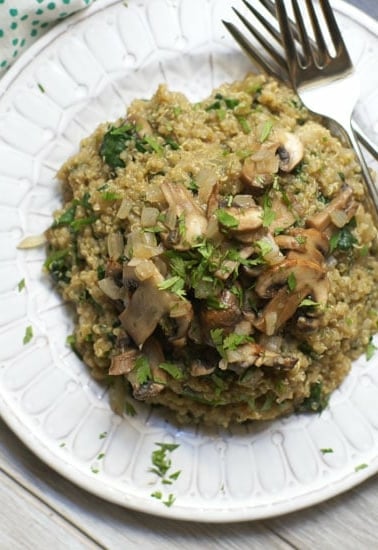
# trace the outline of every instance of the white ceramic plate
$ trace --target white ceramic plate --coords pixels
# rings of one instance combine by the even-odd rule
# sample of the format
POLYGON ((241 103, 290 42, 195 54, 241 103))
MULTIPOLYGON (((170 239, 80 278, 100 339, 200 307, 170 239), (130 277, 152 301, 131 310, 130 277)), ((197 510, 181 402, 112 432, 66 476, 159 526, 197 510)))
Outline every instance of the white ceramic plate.
MULTIPOLYGON (((0 324, 0 409, 5 421, 39 457, 73 482, 106 499, 128 507, 173 518, 202 521, 230 521, 263 518, 292 511, 319 502, 357 484, 378 470, 378 358, 357 361, 343 386, 333 394, 329 408, 319 416, 299 415, 271 423, 255 424, 217 432, 178 427, 140 404, 137 416, 121 418, 111 413, 105 390, 93 380, 65 342, 72 329, 71 318, 42 272, 44 250, 17 251, 16 246, 23 236, 40 233, 50 224, 52 212, 59 204, 58 186, 53 176, 63 161, 76 150, 80 139, 90 133, 98 123, 119 117, 133 97, 149 97, 159 83, 166 80, 171 88, 185 92, 192 99, 204 98, 216 84, 240 77, 251 67, 221 26, 220 19, 231 17, 229 0, 129 0, 127 8, 123 2, 97 1, 90 9, 56 27, 23 56, 0 82, 0 282, 1 303, 0 324), (172 454, 172 470, 183 471, 171 486, 162 486, 149 471, 155 442, 175 442, 180 445, 172 454), (158 490, 175 495, 176 502, 169 508, 150 494, 158 490), (33 326, 34 337, 28 344, 22 344, 27 326, 33 326), (26 288, 18 292, 17 283, 25 278, 26 288), (322 454, 321 448, 332 448, 334 453, 322 454)), ((373 138, 378 132, 378 76, 377 67, 378 24, 341 2, 334 2, 346 40, 361 77, 362 96, 356 112, 360 122, 373 138)))

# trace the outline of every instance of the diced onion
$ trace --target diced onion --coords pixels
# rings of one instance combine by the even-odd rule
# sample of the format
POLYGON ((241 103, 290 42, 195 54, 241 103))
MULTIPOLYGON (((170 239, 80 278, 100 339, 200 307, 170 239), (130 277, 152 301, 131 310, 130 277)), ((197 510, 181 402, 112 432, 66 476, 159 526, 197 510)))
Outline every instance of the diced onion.
POLYGON ((241 321, 235 325, 234 330, 235 334, 246 335, 250 335, 252 331, 252 323, 248 320, 243 320, 241 321))
POLYGON ((265 320, 266 334, 270 336, 274 334, 276 326, 277 320, 277 312, 273 311, 269 312, 265 315, 265 320))
POLYGON ((262 237, 261 241, 265 242, 270 248, 264 255, 264 259, 269 265, 274 265, 282 261, 284 257, 279 248, 273 237, 269 234, 265 235, 267 236, 262 237))
POLYGON ((137 278, 141 281, 148 279, 152 277, 154 278, 158 278, 158 280, 163 280, 161 275, 154 263, 150 260, 143 260, 135 266, 135 274, 137 278))
POLYGON ((107 242, 108 253, 110 258, 116 259, 120 258, 123 254, 124 248, 124 242, 123 237, 121 233, 117 232, 118 233, 111 233, 108 235, 107 242))
POLYGON ((132 206, 132 204, 128 199, 124 198, 121 203, 117 213, 117 217, 121 219, 127 219, 131 210, 132 206))
POLYGON ((44 234, 40 234, 40 235, 29 236, 23 239, 17 246, 18 249, 27 249, 36 248, 41 246, 45 244, 47 240, 44 234))
POLYGON ((159 214, 159 210, 157 208, 144 206, 141 213, 141 223, 142 227, 152 227, 156 225, 159 214))
POLYGON ((161 205, 165 203, 165 198, 160 186, 154 185, 152 185, 147 188, 146 193, 146 201, 151 204, 154 204, 161 205))
POLYGON ((175 229, 177 219, 176 212, 176 207, 169 207, 166 213, 164 224, 171 230, 175 229))
POLYGON ((186 316, 190 314, 192 310, 192 307, 190 302, 186 300, 182 300, 180 299, 175 303, 174 307, 170 310, 170 314, 169 314, 171 318, 178 318, 186 316))
POLYGON ((211 168, 207 167, 203 167, 196 176, 195 180, 198 186, 198 199, 201 204, 206 204, 211 193, 213 188, 217 181, 217 175, 215 171, 211 168))
POLYGON ((122 299, 123 295, 123 289, 119 287, 111 277, 107 277, 103 279, 101 279, 98 283, 98 285, 105 295, 114 300, 122 299))
POLYGON ((154 246, 146 245, 142 243, 136 243, 133 249, 133 256, 134 258, 143 259, 148 259, 161 254, 164 252, 164 248, 161 246, 154 246))
POLYGON ((335 210, 330 213, 330 217, 332 222, 336 227, 341 228, 345 226, 348 222, 349 220, 348 216, 346 212, 342 210, 335 210))

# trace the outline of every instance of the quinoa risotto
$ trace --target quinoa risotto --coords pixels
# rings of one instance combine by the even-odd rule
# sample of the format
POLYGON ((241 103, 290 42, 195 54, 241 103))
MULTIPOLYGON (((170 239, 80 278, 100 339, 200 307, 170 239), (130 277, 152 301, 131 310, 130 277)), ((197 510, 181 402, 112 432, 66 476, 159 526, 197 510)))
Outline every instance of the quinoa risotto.
POLYGON ((133 399, 174 410, 178 421, 227 426, 234 422, 271 419, 297 411, 321 411, 329 395, 345 378, 355 357, 370 352, 378 318, 378 263, 376 259, 376 229, 365 205, 364 188, 354 154, 311 116, 291 90, 264 75, 249 75, 242 81, 223 85, 197 104, 161 85, 150 100, 135 100, 121 119, 100 125, 92 135, 82 141, 79 152, 64 164, 57 175, 63 186, 63 203, 47 233, 48 253, 45 265, 63 299, 73 305, 76 314, 75 331, 67 340, 97 378, 108 384, 112 408, 119 413, 133 413, 133 399))

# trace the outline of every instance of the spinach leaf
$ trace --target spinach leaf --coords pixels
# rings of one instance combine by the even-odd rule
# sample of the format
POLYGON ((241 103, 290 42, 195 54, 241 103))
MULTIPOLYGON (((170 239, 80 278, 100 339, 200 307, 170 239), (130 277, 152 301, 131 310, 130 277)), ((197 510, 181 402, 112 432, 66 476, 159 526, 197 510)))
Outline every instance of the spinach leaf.
POLYGON ((310 390, 310 395, 306 398, 304 400, 299 407, 299 412, 320 412, 326 408, 328 404, 328 396, 324 395, 322 386, 322 382, 317 382, 312 384, 310 390))
POLYGON ((131 140, 135 131, 135 125, 127 124, 117 128, 111 127, 109 131, 104 136, 100 150, 100 154, 104 159, 107 164, 113 168, 121 168, 125 166, 124 161, 120 158, 120 154, 124 151, 127 142, 131 140))

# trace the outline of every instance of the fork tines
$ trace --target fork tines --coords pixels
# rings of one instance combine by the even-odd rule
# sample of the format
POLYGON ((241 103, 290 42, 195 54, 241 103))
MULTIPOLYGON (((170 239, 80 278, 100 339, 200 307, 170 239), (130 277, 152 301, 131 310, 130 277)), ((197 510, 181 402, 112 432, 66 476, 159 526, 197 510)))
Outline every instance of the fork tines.
POLYGON ((328 32, 335 54, 331 55, 325 38, 324 31, 321 25, 312 0, 305 0, 307 16, 311 24, 314 40, 311 40, 302 12, 297 0, 291 0, 294 17, 294 23, 289 17, 283 0, 276 0, 275 5, 283 42, 287 54, 286 56, 289 63, 294 64, 294 60, 299 64, 298 68, 309 69, 314 66, 314 70, 323 69, 325 77, 329 66, 332 76, 345 72, 352 64, 333 12, 328 0, 323 0, 319 3, 328 32), (298 30, 293 34, 293 25, 298 30))
POLYGON ((278 47, 274 47, 272 42, 260 32, 252 19, 247 19, 240 11, 233 7, 233 10, 239 19, 250 34, 251 39, 255 40, 258 46, 250 40, 233 23, 226 21, 222 22, 238 44, 253 61, 266 73, 277 76, 283 80, 288 80, 287 73, 283 70, 286 65, 286 60, 280 51, 280 34, 276 27, 268 20, 269 15, 275 17, 275 4, 270 0, 258 0, 266 10, 268 16, 266 17, 246 0, 242 0, 249 11, 254 17, 256 21, 273 39, 278 47))

